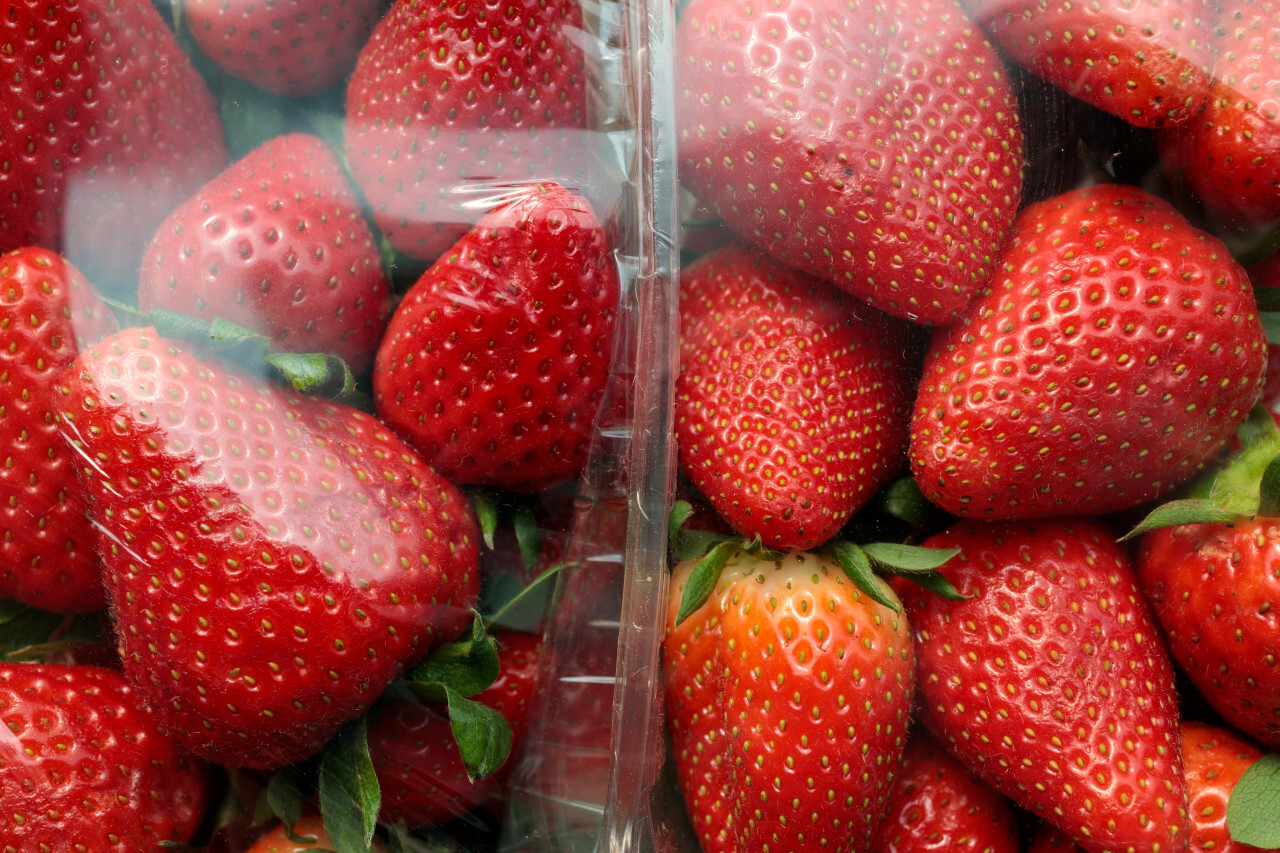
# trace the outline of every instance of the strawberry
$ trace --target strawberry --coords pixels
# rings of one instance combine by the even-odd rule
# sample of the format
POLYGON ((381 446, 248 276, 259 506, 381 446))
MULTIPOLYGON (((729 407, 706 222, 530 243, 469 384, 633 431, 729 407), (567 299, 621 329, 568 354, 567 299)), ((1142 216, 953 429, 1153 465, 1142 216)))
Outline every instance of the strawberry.
POLYGON ((578 194, 550 183, 513 190, 417 281, 395 312, 377 355, 373 382, 378 413, 444 476, 458 483, 484 484, 521 492, 541 491, 573 478, 583 465, 593 419, 601 402, 613 351, 619 296, 617 269, 590 204, 578 194))
POLYGON ((913 731, 907 745, 900 774, 894 782, 885 818, 877 830, 871 848, 882 853, 924 853, 928 851, 971 851, 975 853, 1017 853, 1020 849, 1013 809, 1007 800, 977 778, 922 731, 913 731))
POLYGON ((1089 853, 1178 851, 1185 847, 1189 832, 1187 797, 1180 756, 1173 672, 1155 620, 1143 598, 1132 563, 1108 531, 1089 520, 1058 520, 1015 524, 963 521, 926 541, 927 546, 962 550, 941 572, 969 599, 958 603, 903 585, 898 587, 915 632, 919 666, 917 719, 981 779, 1060 829, 1089 853))
POLYGON ((182 9, 186 25, 201 50, 226 73, 252 83, 269 92, 293 96, 310 96, 331 88, 350 71, 356 57, 381 15, 381 0, 338 0, 319 4, 300 0, 185 0, 182 9))
POLYGON ((1080 849, 1067 837, 1051 824, 1043 823, 1028 848, 1027 853, 1079 853, 1080 849))
POLYGON ((514 632, 497 633, 500 673, 489 687, 469 698, 499 711, 511 725, 512 743, 510 755, 500 771, 483 779, 470 780, 459 752, 445 707, 409 699, 394 702, 377 714, 368 731, 369 748, 382 794, 381 819, 388 822, 404 821, 409 826, 435 825, 460 817, 484 803, 503 788, 517 762, 528 727, 531 702, 539 670, 542 638, 514 632))
POLYGON ((903 325, 849 299, 827 283, 787 267, 760 252, 736 243, 691 263, 682 272, 680 298, 681 345, 675 416, 681 466, 687 477, 733 527, 747 537, 759 536, 766 547, 787 551, 813 548, 832 537, 850 516, 895 475, 903 462, 913 376, 904 353, 910 344, 903 325))
POLYGON ((346 91, 346 147, 352 175, 372 209, 376 223, 393 246, 413 258, 435 261, 515 183, 564 179, 578 173, 583 156, 587 82, 580 36, 584 29, 581 4, 574 0, 520 0, 514 3, 419 0, 398 0, 362 49, 346 91))
POLYGON ((4 108, 0 127, 0 251, 34 244, 63 252, 105 289, 125 288, 134 279, 146 239, 167 213, 220 170, 227 158, 214 99, 152 4, 143 0, 72 0, 56 3, 20 0, 0 20, 0 71, 4 108))
POLYGON ((478 593, 477 529, 469 506, 461 495, 375 420, 342 405, 300 397, 142 329, 130 329, 83 353, 65 374, 59 414, 67 435, 87 463, 80 473, 90 495, 126 674, 176 737, 198 754, 227 765, 266 768, 293 763, 315 752, 343 723, 365 711, 388 684, 435 644, 453 638, 465 627, 478 593))
POLYGON ((667 716, 681 792, 705 853, 735 850, 865 850, 881 817, 902 754, 912 698, 915 664, 907 619, 857 589, 833 559, 807 552, 765 560, 740 551, 729 559, 708 598, 681 623, 677 620, 694 562, 678 564, 671 579, 663 653, 667 716))
POLYGON ((160 848, 160 841, 187 842, 199 826, 209 797, 206 768, 169 738, 119 673, 94 667, 0 663, 0 715, 7 735, 0 742, 0 807, 5 817, 6 851, 70 850, 69 841, 82 851, 148 851, 160 848))
POLYGON ((1213 4, 1206 0, 1111 0, 1086 4, 1065 0, 964 0, 967 8, 1010 58, 1052 83, 1096 107, 1141 127, 1161 127, 1187 121, 1195 116, 1205 102, 1209 90, 1213 4))
POLYGON ((1198 722, 1183 721, 1181 725, 1183 754, 1192 822, 1192 832, 1189 848, 1197 853, 1245 853, 1258 849, 1233 840, 1227 828, 1227 804, 1236 784, 1247 769, 1264 756, 1263 752, 1228 729, 1198 722))
POLYGON ((1277 665, 1277 653, 1280 648, 1280 616, 1273 607, 1280 598, 1280 520, 1270 517, 1215 524, 1185 524, 1153 531, 1143 536, 1138 565, 1143 586, 1166 633, 1171 652, 1210 705, 1234 727, 1268 745, 1280 748, 1280 669, 1277 665))
POLYGON ((919 0, 908 5, 891 0, 787 0, 762 6, 744 0, 692 0, 677 29, 679 165, 681 180, 735 231, 779 259, 832 282, 889 313, 929 324, 949 324, 984 286, 1020 199, 1023 149, 1014 93, 995 51, 954 0, 919 0))
POLYGON ((169 215, 154 235, 145 253, 138 288, 138 305, 145 312, 157 307, 210 320, 218 316, 265 335, 282 351, 323 352, 341 356, 356 374, 368 369, 390 314, 390 295, 377 244, 339 161, 323 141, 309 134, 291 134, 271 140, 233 164, 169 215))
POLYGON ((0 256, 0 446, 7 448, 0 472, 0 596, 56 612, 90 612, 106 604, 95 543, 73 463, 53 415, 55 381, 60 370, 72 362, 82 346, 115 331, 115 318, 98 297, 97 290, 76 268, 54 252, 28 246, 0 256))
POLYGON ((1280 155, 1280 56, 1276 49, 1276 19, 1280 6, 1268 0, 1233 0, 1222 4, 1217 14, 1218 32, 1215 41, 1214 77, 1205 107, 1194 119, 1158 137, 1166 171, 1180 180, 1215 214, 1240 224, 1280 221, 1280 178, 1276 177, 1280 155))
POLYGON ((1132 507, 1158 498, 1205 466, 1248 413, 1260 390, 1266 361, 1266 345, 1247 276, 1218 240, 1192 227, 1169 205, 1135 188, 1110 185, 1072 191, 1028 207, 1020 214, 989 292, 974 302, 961 323, 933 335, 911 426, 911 468, 924 494, 950 513, 983 518, 1028 518, 1070 513, 1094 514, 1132 507))
MULTIPOLYGON (((320 815, 308 812, 298 819, 293 829, 293 835, 304 840, 296 841, 290 839, 288 829, 281 823, 275 824, 255 841, 252 846, 247 848, 246 853, 309 853, 314 850, 320 853, 334 849, 335 845, 327 831, 320 815)), ((386 853, 387 847, 376 837, 369 849, 375 853, 386 853)))

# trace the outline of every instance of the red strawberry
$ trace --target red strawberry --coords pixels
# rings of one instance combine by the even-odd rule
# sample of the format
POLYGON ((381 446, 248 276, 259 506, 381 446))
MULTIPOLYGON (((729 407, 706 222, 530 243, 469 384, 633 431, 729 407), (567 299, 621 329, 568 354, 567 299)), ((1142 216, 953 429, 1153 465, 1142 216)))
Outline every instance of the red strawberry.
POLYGON ((682 181, 737 232, 787 263, 830 281, 890 313, 931 324, 950 323, 985 283, 1019 201, 1023 151, 1015 98, 997 55, 955 1, 919 0, 907 5, 891 0, 788 0, 762 5, 742 0, 693 0, 684 11, 677 31, 679 154, 682 181))
POLYGON ((836 534, 850 516, 895 475, 902 464, 913 376, 907 361, 908 338, 903 325, 845 297, 828 284, 787 267, 763 254, 736 244, 693 262, 681 272, 681 350, 675 417, 681 467, 690 480, 733 527, 748 537, 759 535, 769 549, 798 550, 815 547, 836 534))
POLYGON ((205 767, 163 733, 156 721, 119 673, 92 667, 31 664, 0 664, 0 715, 6 736, 0 740, 0 806, 5 817, 4 842, 10 851, 44 851, 76 849, 90 851, 147 851, 159 849, 161 841, 188 842, 200 824, 209 795, 205 767))
POLYGON ((116 289, 132 284, 146 240, 165 215, 221 169, 227 157, 214 100, 154 6, 145 0, 19 0, 0 20, 0 99, 4 104, 0 125, 0 251, 33 244, 64 252, 104 288, 116 289))
POLYGON ((1228 729, 1197 722, 1184 721, 1181 725, 1183 754, 1192 822, 1190 849, 1196 853, 1247 853, 1258 848, 1233 841, 1227 826, 1227 805, 1231 794, 1244 772, 1263 756, 1263 752, 1228 729))
POLYGON ((391 822, 403 821, 410 826, 435 825, 459 817, 476 808, 502 789, 517 763, 529 722, 529 712, 540 666, 542 638, 513 632, 498 633, 500 673, 489 687, 469 698, 501 712, 512 727, 512 751, 499 773, 470 782, 444 708, 412 700, 401 700, 388 705, 373 721, 368 731, 369 746, 382 794, 381 819, 391 822))
POLYGON ((1192 119, 1203 105, 1209 90, 1213 4, 1206 0, 1103 0, 1085 4, 1072 0, 964 0, 966 6, 1012 59, 1076 97, 1140 127, 1161 127, 1192 119))
POLYGON ((604 391, 613 350, 619 295, 618 275, 600 225, 585 198, 555 185, 537 185, 511 192, 416 283, 394 314, 376 359, 374 385, 377 412, 444 476, 458 483, 486 484, 521 492, 539 491, 574 478, 585 461, 587 440, 604 391))
POLYGON ((0 598, 14 598, 32 606, 57 612, 89 612, 105 605, 100 566, 74 464, 53 415, 57 374, 75 359, 80 347, 115 331, 115 320, 94 289, 75 267, 51 251, 28 247, 0 255, 0 444, 6 456, 0 472, 0 598))
POLYGON ((207 320, 220 317, 266 335, 282 351, 331 353, 342 357, 357 374, 369 367, 390 314, 390 298, 378 246, 340 163, 323 141, 312 135, 292 134, 273 139, 236 162, 172 213, 155 233, 144 257, 138 291, 138 306, 144 311, 159 308, 186 313, 207 320))
POLYGON ((929 851, 968 851, 972 853, 1017 853, 1020 849, 1013 809, 1007 800, 973 775, 924 732, 914 731, 908 741, 900 773, 890 794, 886 816, 876 832, 871 849, 885 853, 925 853, 929 851))
POLYGON ((347 89, 347 154, 354 179, 371 206, 377 224, 393 246, 411 257, 435 261, 515 183, 564 179, 578 173, 589 143, 584 138, 587 83, 580 37, 585 30, 578 0, 522 0, 518 2, 398 0, 362 50, 347 89))
MULTIPOLYGON (((335 845, 326 829, 322 817, 317 814, 304 814, 294 826, 293 834, 308 841, 298 842, 290 840, 286 827, 281 823, 277 823, 265 834, 260 836, 245 853, 309 853, 314 850, 320 853, 334 849, 335 845)), ((376 853, 385 853, 387 848, 380 839, 375 838, 370 849, 376 853)))
POLYGON ((381 0, 336 0, 319 4, 303 0, 186 0, 181 7, 189 30, 201 50, 225 72, 273 93, 307 97, 327 90, 346 76, 381 14, 381 0))
MULTIPOLYGON (((1236 784, 1245 771, 1264 754, 1256 747, 1242 740, 1230 730, 1197 722, 1183 721, 1180 725, 1185 776, 1188 791, 1191 828, 1189 850, 1198 853, 1246 853, 1259 849, 1232 841, 1226 822, 1228 800, 1236 784)), ((1076 853, 1080 849, 1055 829, 1046 825, 1036 837, 1027 853, 1076 853)))
POLYGON ((1280 614, 1274 608, 1280 597, 1280 520, 1265 517, 1231 524, 1192 524, 1160 529, 1144 535, 1138 566, 1143 585, 1167 634, 1171 652, 1210 705, 1233 726, 1267 744, 1280 749, 1280 614))
POLYGON ((667 715, 681 791, 705 853, 735 850, 865 850, 884 811, 889 789, 902 753, 911 703, 915 665, 907 620, 856 589, 832 558, 800 552, 769 561, 741 553, 730 558, 709 598, 679 626, 675 618, 693 563, 680 564, 673 573, 663 646, 667 715))
POLYGON ((1013 525, 965 521, 925 542, 932 547, 962 550, 941 571, 968 600, 956 603, 906 584, 898 587, 915 632, 919 661, 917 719, 976 774, 1016 802, 1062 829, 1086 851, 1152 853, 1183 850, 1189 834, 1186 793, 1181 765, 1173 672, 1155 620, 1142 596, 1131 561, 1108 531, 1088 520, 1057 520, 1013 525))
POLYGON ((346 721, 364 712, 387 685, 435 644, 455 637, 465 626, 478 593, 477 526, 466 500, 375 420, 345 406, 304 398, 202 358, 182 345, 134 328, 83 353, 68 372, 59 416, 87 464, 82 472, 97 523, 125 671, 170 730, 194 752, 227 765, 267 768, 295 762, 313 753, 346 721))
POLYGON ((1217 13, 1218 31, 1215 41, 1214 77, 1205 107, 1194 119, 1159 137, 1166 170, 1175 174, 1216 214, 1244 223, 1273 222, 1280 218, 1280 94, 1280 54, 1277 50, 1279 4, 1265 0, 1232 0, 1223 4, 1217 13))
POLYGON ((1267 349, 1248 278, 1219 241, 1192 227, 1167 204, 1132 187, 1100 186, 1070 192, 1026 208, 1019 216, 990 291, 974 302, 961 324, 935 333, 927 357, 912 427, 910 464, 924 494, 949 512, 983 518, 1027 518, 1069 513, 1101 513, 1135 506, 1166 494, 1209 462, 1247 414, 1260 391, 1267 349))

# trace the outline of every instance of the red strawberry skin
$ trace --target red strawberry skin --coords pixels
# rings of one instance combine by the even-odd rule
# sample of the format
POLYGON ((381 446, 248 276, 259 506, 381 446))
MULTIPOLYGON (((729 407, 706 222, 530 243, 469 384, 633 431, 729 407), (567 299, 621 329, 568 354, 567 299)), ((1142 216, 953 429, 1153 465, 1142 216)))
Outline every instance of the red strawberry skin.
POLYGON ((941 571, 968 600, 954 603, 909 584, 897 586, 914 629, 919 662, 917 719, 973 772, 1020 805, 1059 827, 1086 851, 1176 852, 1186 847, 1189 831, 1172 665, 1130 560, 1109 531, 1088 520, 1056 520, 1015 524, 964 521, 926 541, 926 546, 961 550, 941 571))
POLYGON ((1030 518, 1072 513, 1095 514, 1132 507, 1164 495, 1209 462, 1247 414, 1260 392, 1267 358, 1266 344, 1248 278, 1220 241, 1192 227, 1167 204, 1133 187, 1101 186, 1075 190, 1026 208, 1019 216, 989 292, 974 302, 961 324, 933 334, 911 427, 910 466, 924 494, 950 513, 981 518, 1030 518))
POLYGON ((1280 7, 1275 2, 1238 0, 1222 4, 1217 16, 1219 34, 1215 40, 1214 77, 1204 109, 1194 119, 1158 137, 1166 171, 1176 180, 1181 180, 1215 214, 1237 224, 1271 223, 1280 218, 1280 56, 1276 50, 1277 17, 1280 7))
POLYGON ((1183 754, 1192 820, 1190 850, 1196 853, 1247 853, 1258 848, 1233 841, 1227 827, 1227 805, 1232 792, 1246 770, 1264 756, 1262 751, 1229 729, 1198 722, 1184 721, 1181 725, 1183 754))
POLYGON ((478 595, 477 528, 467 501, 378 422, 345 406, 304 398, 214 363, 145 329, 130 329, 85 352, 63 376, 62 423, 88 464, 81 472, 102 534, 100 541, 125 672, 174 735, 196 753, 227 765, 266 768, 297 762, 316 751, 343 723, 367 709, 384 688, 433 645, 452 638, 464 628, 478 595))
POLYGON ((451 729, 445 707, 407 699, 394 702, 378 714, 368 730, 369 747, 382 793, 381 819, 388 822, 404 821, 409 826, 436 825, 464 815, 500 792, 519 759, 529 721, 529 715, 541 661, 542 638, 514 632, 498 633, 500 673, 489 687, 469 698, 501 712, 512 727, 512 749, 507 762, 498 772, 484 779, 469 781, 451 729))
POLYGON ((675 415, 680 464, 686 475, 731 526, 749 538, 758 535, 770 549, 803 550, 824 543, 903 466, 914 376, 906 353, 910 348, 906 326, 849 298, 829 284, 788 267, 743 244, 734 244, 693 262, 682 271, 680 301, 681 343, 675 415))
POLYGON ((1280 668, 1276 667, 1280 648, 1280 616, 1274 606, 1280 599, 1280 519, 1261 518, 1232 524, 1185 525, 1157 530, 1144 535, 1138 563, 1141 580, 1168 638, 1172 654, 1207 701, 1230 725, 1274 748, 1280 748, 1280 668))
POLYGON ((7 736, 0 740, 0 804, 5 816, 4 840, 10 850, 67 850, 69 840, 88 851, 139 851, 159 849, 159 841, 188 842, 199 827, 209 796, 206 768, 165 734, 120 673, 95 667, 34 664, 4 664, 0 666, 0 714, 7 736))
POLYGON ((57 612, 89 612, 104 607, 105 598, 95 540, 72 459, 53 416, 58 373, 75 359, 80 347, 115 331, 115 318, 99 298, 96 288, 71 264, 52 251, 27 246, 0 256, 0 444, 6 456, 0 475, 0 598, 12 598, 42 609, 57 612))
POLYGON ((72 0, 58 3, 24 0, 10 4, 0 23, 0 99, 5 103, 0 129, 0 251, 34 244, 64 253, 104 289, 117 292, 132 285, 147 238, 164 217, 225 165, 227 157, 214 99, 152 4, 141 0, 72 0))
POLYGON ((520 0, 516 3, 398 0, 362 49, 346 91, 346 152, 354 179, 372 209, 378 227, 395 248, 412 257, 432 262, 450 248, 512 184, 560 179, 580 173, 587 143, 581 131, 587 126, 584 55, 574 36, 585 30, 578 0, 520 0))
POLYGON ((681 180, 736 232, 786 263, 830 281, 887 312, 927 324, 950 324, 985 283, 1020 198, 1023 150, 1015 95, 997 55, 956 1, 924 0, 920 2, 797 0, 762 5, 742 0, 693 0, 684 11, 677 31, 679 164, 681 180))
POLYGON ((860 593, 831 558, 802 552, 767 562, 740 553, 730 559, 709 599, 680 625, 674 623, 693 562, 678 565, 671 578, 663 653, 667 717, 680 787, 705 853, 735 850, 847 851, 868 849, 902 755, 913 692, 915 659, 906 618, 860 593))
POLYGON ((268 336, 281 351, 330 353, 342 357, 357 375, 369 368, 391 310, 388 286, 377 243, 339 162, 323 140, 308 134, 291 134, 271 140, 232 165, 169 215, 147 246, 138 286, 138 305, 145 312, 157 307, 210 320, 218 316, 268 336))
POLYGON ((1213 4, 1204 0, 1156 0, 1149 2, 1076 3, 1069 0, 964 0, 966 6, 1011 59, 1084 101, 1140 127, 1161 127, 1184 122, 1197 115, 1209 94, 1213 4))
POLYGON ((224 71, 272 93, 306 97, 334 87, 350 70, 356 57, 380 17, 381 0, 335 0, 323 4, 299 0, 190 0, 182 5, 187 27, 202 51, 224 71))
POLYGON ((538 492, 572 479, 583 466, 592 423, 603 396, 614 346, 619 300, 619 278, 600 224, 585 198, 555 184, 525 187, 511 193, 420 278, 396 310, 377 355, 373 384, 378 414, 444 476, 457 483, 490 485, 518 492, 538 492))
POLYGON ((1018 853, 1020 848, 1014 812, 1008 800, 971 774, 962 764, 944 750, 925 731, 913 730, 907 745, 900 774, 895 780, 884 819, 877 830, 871 849, 885 853, 925 853, 929 851, 970 851, 974 853, 1018 853))

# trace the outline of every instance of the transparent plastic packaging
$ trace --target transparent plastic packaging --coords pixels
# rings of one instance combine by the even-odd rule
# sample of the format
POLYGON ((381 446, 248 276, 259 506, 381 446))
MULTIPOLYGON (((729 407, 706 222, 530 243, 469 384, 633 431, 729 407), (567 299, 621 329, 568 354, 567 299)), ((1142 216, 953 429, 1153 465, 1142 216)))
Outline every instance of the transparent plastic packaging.
POLYGON ((19 803, 6 783, 6 849, 57 849, 69 842, 147 852, 172 846, 228 853, 281 849, 460 851, 586 848, 633 821, 634 799, 658 764, 638 758, 617 715, 643 709, 651 739, 659 736, 654 676, 617 677, 657 643, 653 613, 665 584, 677 224, 670 66, 671 11, 640 3, 180 2, 80 0, 66 4, 14 3, 0 29, 5 115, 0 121, 0 420, 6 441, 0 581, 0 706, 15 737, 0 762, 37 794, 19 803), (69 783, 50 743, 100 750, 69 783))

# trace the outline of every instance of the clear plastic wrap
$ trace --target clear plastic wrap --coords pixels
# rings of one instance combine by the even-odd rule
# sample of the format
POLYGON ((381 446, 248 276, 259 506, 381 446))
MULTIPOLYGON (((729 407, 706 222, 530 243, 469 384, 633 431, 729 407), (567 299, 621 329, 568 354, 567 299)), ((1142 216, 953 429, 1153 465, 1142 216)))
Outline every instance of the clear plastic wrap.
POLYGON ((634 2, 425 3, 418 0, 274 4, 87 0, 64 4, 14 3, 0 29, 6 111, 0 122, 0 332, 4 337, 0 413, 9 452, 0 480, 4 510, 0 698, 14 739, 1 762, 37 795, 13 806, 5 849, 53 849, 102 834, 121 850, 148 851, 174 845, 227 853, 272 849, 508 850, 588 848, 633 820, 633 802, 659 764, 633 752, 634 716, 657 744, 656 674, 615 677, 657 649, 656 606, 664 598, 666 514, 672 477, 670 388, 674 373, 676 228, 669 10, 634 2), (110 767, 59 787, 64 772, 46 763, 56 706, 68 712, 56 736, 96 744, 110 767), (82 721, 103 691, 131 707, 108 736, 82 721))

